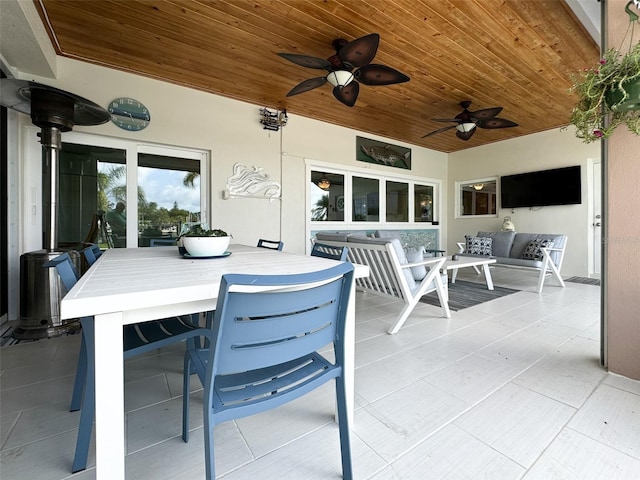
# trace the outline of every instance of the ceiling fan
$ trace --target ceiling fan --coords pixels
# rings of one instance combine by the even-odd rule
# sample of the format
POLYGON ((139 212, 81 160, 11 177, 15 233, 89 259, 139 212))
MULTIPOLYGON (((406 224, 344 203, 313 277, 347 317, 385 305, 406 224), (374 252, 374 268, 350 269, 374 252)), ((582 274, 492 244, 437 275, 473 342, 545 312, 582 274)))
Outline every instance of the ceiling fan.
POLYGON ((388 85, 410 81, 408 76, 392 68, 385 65, 370 63, 376 55, 380 38, 376 32, 348 42, 344 39, 337 39, 331 42, 337 53, 326 59, 299 54, 279 53, 278 55, 300 66, 329 71, 327 75, 308 79, 300 83, 287 93, 287 97, 306 92, 321 86, 328 82, 333 86, 333 93, 336 99, 350 107, 354 106, 359 92, 359 83, 372 86, 388 85))
POLYGON ((518 126, 518 124, 509 120, 497 117, 498 114, 502 111, 503 107, 496 107, 483 109, 473 112, 468 110, 472 102, 468 100, 458 103, 464 110, 452 119, 433 119, 434 121, 443 122, 453 122, 457 124, 438 129, 423 136, 422 138, 427 137, 455 128, 457 137, 463 140, 469 140, 476 130, 476 127, 488 129, 495 129, 513 127, 518 126))

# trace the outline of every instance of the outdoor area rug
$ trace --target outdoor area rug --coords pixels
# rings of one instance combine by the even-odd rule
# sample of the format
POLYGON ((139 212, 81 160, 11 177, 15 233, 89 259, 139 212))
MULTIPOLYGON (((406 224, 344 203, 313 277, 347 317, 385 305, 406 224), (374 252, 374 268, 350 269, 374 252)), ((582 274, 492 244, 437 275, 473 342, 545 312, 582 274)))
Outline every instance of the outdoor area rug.
MULTIPOLYGON (((449 283, 448 287, 449 291, 449 304, 450 310, 455 311, 470 307, 495 299, 518 292, 519 290, 496 286, 494 286, 494 290, 488 290, 485 284, 457 280, 454 284, 449 283)), ((420 301, 429 304, 436 306, 441 306, 436 292, 434 291, 422 297, 420 301)))
POLYGON ((572 277, 565 279, 566 282, 579 283, 583 284, 596 285, 600 285, 600 280, 598 279, 582 277, 572 277))

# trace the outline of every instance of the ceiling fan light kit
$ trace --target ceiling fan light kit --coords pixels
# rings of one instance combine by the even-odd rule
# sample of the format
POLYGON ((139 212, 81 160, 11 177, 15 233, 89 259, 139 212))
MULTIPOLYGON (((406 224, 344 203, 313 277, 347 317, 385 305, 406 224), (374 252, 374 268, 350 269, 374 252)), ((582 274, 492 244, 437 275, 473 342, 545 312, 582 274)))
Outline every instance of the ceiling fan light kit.
POLYGON ((466 133, 470 132, 471 131, 476 128, 476 124, 472 122, 468 122, 466 123, 462 123, 457 125, 456 128, 459 132, 466 133))
POLYGON ((343 87, 351 83, 354 79, 354 75, 350 71, 342 70, 338 70, 329 73, 326 77, 326 80, 334 87, 343 87))

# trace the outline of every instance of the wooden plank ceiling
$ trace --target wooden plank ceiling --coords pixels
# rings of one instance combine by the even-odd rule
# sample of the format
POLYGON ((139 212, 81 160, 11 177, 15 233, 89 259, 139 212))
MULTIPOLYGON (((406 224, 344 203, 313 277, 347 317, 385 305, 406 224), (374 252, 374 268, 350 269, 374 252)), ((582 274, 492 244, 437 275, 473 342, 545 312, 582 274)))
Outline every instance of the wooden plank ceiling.
POLYGON ((142 0, 85 1, 69 0, 34 0, 59 54, 228 97, 407 142, 443 152, 451 152, 566 125, 575 99, 569 92, 571 74, 596 63, 600 51, 563 0, 142 0), (334 99, 330 84, 287 98, 286 93, 302 80, 327 74, 321 70, 300 67, 278 56, 279 51, 327 58, 335 53, 331 42, 338 38, 352 40, 374 32, 380 34, 380 44, 373 62, 393 67, 412 78, 406 83, 384 86, 362 86, 355 107, 347 107, 334 99), (498 106, 505 107, 499 116, 516 122, 520 126, 506 129, 478 129, 468 142, 455 137, 455 128, 423 139, 422 135, 451 124, 435 122, 433 118, 452 118, 462 110, 459 101, 472 100, 470 111, 498 106))

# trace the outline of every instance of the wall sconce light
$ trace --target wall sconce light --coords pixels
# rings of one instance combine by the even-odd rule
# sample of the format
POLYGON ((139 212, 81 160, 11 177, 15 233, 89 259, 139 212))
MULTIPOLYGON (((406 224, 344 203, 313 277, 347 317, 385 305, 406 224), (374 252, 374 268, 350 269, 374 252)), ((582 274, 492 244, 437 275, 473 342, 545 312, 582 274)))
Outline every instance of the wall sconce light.
POLYGON ((280 110, 270 111, 267 107, 260 109, 260 113, 261 117, 260 122, 263 126, 263 129, 279 132, 279 128, 286 126, 288 119, 287 115, 286 110, 278 111, 280 110))
POLYGON ((483 189, 484 188, 484 184, 483 183, 479 183, 477 184, 473 184, 473 188, 477 191, 479 191, 483 189))
POLYGON ((330 181, 325 177, 322 177, 317 183, 317 185, 320 189, 325 190, 329 189, 331 185, 330 181))

